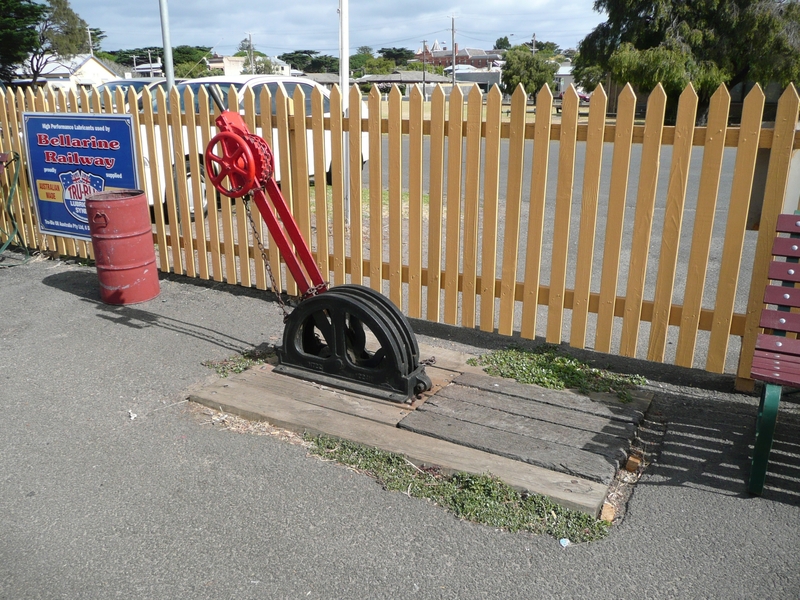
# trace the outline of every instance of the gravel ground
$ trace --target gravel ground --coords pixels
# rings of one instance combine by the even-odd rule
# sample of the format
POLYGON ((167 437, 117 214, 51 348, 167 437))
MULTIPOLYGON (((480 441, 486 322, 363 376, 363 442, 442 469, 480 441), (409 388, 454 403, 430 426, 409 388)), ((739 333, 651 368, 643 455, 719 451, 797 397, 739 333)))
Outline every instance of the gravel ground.
MULTIPOLYGON (((800 415, 792 397, 783 403, 765 495, 755 499, 744 493, 757 398, 732 392, 732 377, 584 353, 579 353, 612 368, 645 374, 655 395, 647 422, 664 437, 652 441, 651 463, 632 490, 624 519, 613 526, 606 541, 561 547, 556 539, 514 534, 459 521, 431 504, 382 490, 374 481, 340 466, 308 457, 304 446, 267 427, 258 435, 244 435, 185 402, 187 391, 217 377, 201 363, 279 341, 283 327, 279 307, 263 292, 162 275, 160 297, 137 306, 113 307, 100 303, 95 270, 75 264, 40 260, 0 271, 0 376, 3 413, 0 434, 0 598, 394 598, 407 595, 423 598, 800 598, 800 442, 800 415)), ((416 321, 411 324, 426 343, 478 352, 507 344, 508 338, 416 321)), ((17 255, 0 256, 0 267, 20 262, 17 255)))

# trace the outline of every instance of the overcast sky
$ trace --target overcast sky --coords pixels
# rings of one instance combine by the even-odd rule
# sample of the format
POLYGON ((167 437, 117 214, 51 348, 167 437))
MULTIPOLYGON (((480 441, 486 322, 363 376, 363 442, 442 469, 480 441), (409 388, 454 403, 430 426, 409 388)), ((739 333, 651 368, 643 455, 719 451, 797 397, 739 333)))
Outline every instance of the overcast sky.
MULTIPOLYGON (((456 41, 460 47, 492 48, 495 39, 507 35, 513 44, 529 41, 535 32, 538 41, 554 41, 564 49, 573 47, 599 23, 604 21, 604 15, 592 11, 593 0, 465 0, 452 4, 415 0, 349 0, 351 55, 359 46, 371 46, 375 51, 383 47, 405 47, 417 51, 423 39, 451 47, 451 17, 455 17, 456 41)), ((338 0, 292 0, 281 2, 164 0, 168 7, 171 41, 172 45, 208 46, 221 55, 233 54, 241 40, 252 34, 253 47, 271 56, 302 49, 315 50, 323 54, 339 56, 339 39, 338 0)), ((71 0, 72 9, 93 28, 100 28, 107 36, 102 43, 102 49, 108 51, 162 45, 159 0, 123 1, 99 3, 95 0, 71 0)))

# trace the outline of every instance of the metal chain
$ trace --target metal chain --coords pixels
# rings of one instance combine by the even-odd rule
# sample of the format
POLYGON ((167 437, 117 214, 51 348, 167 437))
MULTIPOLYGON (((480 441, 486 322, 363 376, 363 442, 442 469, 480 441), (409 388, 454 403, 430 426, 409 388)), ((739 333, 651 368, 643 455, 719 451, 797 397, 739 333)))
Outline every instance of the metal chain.
POLYGON ((243 199, 245 210, 253 232, 254 238, 260 251, 270 282, 271 288, 278 301, 283 314, 284 324, 290 316, 282 297, 277 288, 277 285, 271 268, 271 264, 255 223, 250 206, 250 195, 248 194, 243 199))

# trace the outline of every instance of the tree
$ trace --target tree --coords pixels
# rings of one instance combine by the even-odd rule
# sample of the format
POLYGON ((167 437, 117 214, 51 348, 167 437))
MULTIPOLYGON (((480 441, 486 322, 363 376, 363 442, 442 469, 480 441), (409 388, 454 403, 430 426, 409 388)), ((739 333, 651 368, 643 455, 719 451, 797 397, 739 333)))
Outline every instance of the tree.
POLYGON ((198 78, 224 74, 221 69, 210 69, 205 62, 196 63, 190 62, 183 63, 174 64, 174 75, 178 78, 198 78))
POLYGON ((784 85, 800 77, 800 2, 795 0, 667 0, 595 0, 594 10, 607 13, 609 17, 580 42, 573 72, 578 83, 589 90, 607 75, 617 81, 627 82, 648 91, 658 82, 662 81, 672 104, 687 83, 692 82, 700 97, 701 115, 711 93, 722 83, 732 86, 746 81, 779 82, 784 85))
POLYGON ((36 26, 43 16, 45 7, 28 0, 0 0, 0 80, 9 84, 14 77, 15 65, 22 64, 36 46, 37 40, 37 33, 36 26))
POLYGON ((405 66, 409 60, 414 58, 415 54, 412 50, 405 48, 397 48, 394 47, 390 48, 381 48, 378 52, 382 58, 393 60, 396 66, 405 66))
POLYGON ((396 68, 394 61, 381 57, 368 59, 365 64, 365 69, 367 74, 391 74, 396 68))
POLYGON ((535 45, 537 53, 541 53, 547 56, 555 56, 560 55, 562 51, 558 44, 554 42, 546 41, 541 42, 536 40, 535 45))
POLYGON ((47 0, 42 17, 36 27, 37 39, 33 50, 26 64, 35 82, 48 64, 60 58, 68 59, 76 55, 89 50, 87 23, 74 12, 70 6, 68 0, 47 0))
POLYGON ((373 52, 371 47, 367 46, 362 46, 358 48, 357 53, 350 56, 350 68, 351 72, 362 71, 360 72, 365 72, 365 66, 367 61, 373 58, 373 52))
MULTIPOLYGON (((434 65, 429 63, 425 63, 424 68, 425 72, 433 73, 441 75, 444 75, 444 66, 434 65)), ((413 62, 409 62, 405 67, 406 70, 413 71, 423 71, 423 63, 420 61, 415 61, 413 62)))
POLYGON ((320 52, 312 50, 297 50, 292 52, 279 55, 278 58, 287 63, 293 68, 304 72, 311 62, 312 58, 320 52))
POLYGON ((339 73, 339 59, 329 55, 317 55, 312 58, 305 70, 306 72, 313 73, 339 73))
POLYGON ((527 93, 535 95, 544 84, 548 84, 552 88, 554 84, 554 76, 559 68, 558 64, 550 60, 545 56, 538 53, 532 53, 529 47, 522 45, 517 45, 506 51, 505 57, 506 63, 502 73, 502 85, 504 93, 511 95, 519 84, 523 85, 527 93))
POLYGON ((89 31, 91 42, 92 52, 96 55, 101 52, 101 43, 107 36, 104 31, 98 28, 91 28, 90 26, 89 31))
MULTIPOLYGON (((185 63, 201 63, 204 59, 209 57, 211 53, 211 47, 201 47, 195 46, 181 45, 173 48, 172 51, 174 64, 185 63)), ((157 48, 155 51, 151 50, 152 57, 163 55, 163 48, 157 48)), ((146 50, 143 56, 148 56, 146 50)))
POLYGON ((497 39, 494 44, 494 49, 507 50, 512 46, 507 35, 502 37, 497 39))

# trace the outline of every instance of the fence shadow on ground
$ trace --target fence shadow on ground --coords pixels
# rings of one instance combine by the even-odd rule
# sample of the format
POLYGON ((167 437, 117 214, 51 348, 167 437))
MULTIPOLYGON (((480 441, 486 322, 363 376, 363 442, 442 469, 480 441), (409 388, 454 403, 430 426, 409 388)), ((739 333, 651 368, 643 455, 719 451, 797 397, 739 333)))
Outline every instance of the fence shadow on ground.
MULTIPOLYGON (((666 431, 655 453, 655 459, 649 470, 648 485, 688 486, 730 496, 751 497, 746 491, 755 434, 756 407, 754 403, 716 400, 701 401, 673 396, 657 395, 650 410, 650 418, 666 425, 666 431)), ((800 506, 800 415, 795 404, 780 411, 762 499, 800 506)))

